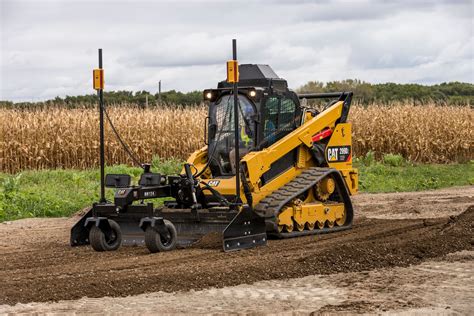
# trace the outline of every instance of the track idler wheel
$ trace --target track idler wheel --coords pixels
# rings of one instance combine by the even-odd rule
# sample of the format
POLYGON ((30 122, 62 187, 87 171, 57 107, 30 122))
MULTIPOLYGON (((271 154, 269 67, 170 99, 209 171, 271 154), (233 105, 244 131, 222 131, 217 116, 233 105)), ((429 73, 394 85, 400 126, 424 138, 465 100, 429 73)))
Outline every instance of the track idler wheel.
POLYGON ((339 226, 343 226, 346 222, 346 210, 344 210, 343 216, 341 218, 337 219, 336 220, 336 224, 339 226))
POLYGON ((121 246, 122 240, 122 235, 120 227, 117 222, 109 219, 108 223, 111 229, 105 232, 100 228, 94 224, 90 229, 89 234, 89 240, 90 244, 95 251, 112 251, 116 250, 121 246))
POLYGON ((170 221, 165 219, 163 221, 165 225, 168 232, 167 237, 159 233, 158 230, 151 226, 148 226, 145 231, 145 244, 149 251, 153 253, 172 250, 176 247, 177 241, 177 231, 174 225, 170 221))

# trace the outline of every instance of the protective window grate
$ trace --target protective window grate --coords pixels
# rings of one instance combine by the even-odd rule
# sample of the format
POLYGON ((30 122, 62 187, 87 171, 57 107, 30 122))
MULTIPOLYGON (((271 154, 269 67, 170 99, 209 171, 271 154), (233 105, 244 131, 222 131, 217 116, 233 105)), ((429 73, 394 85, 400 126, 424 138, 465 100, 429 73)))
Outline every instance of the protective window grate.
POLYGON ((264 128, 263 139, 261 143, 264 147, 269 146, 285 136, 292 131, 299 125, 300 117, 297 113, 298 113, 295 102, 291 99, 285 98, 271 97, 266 100, 264 114, 264 128))

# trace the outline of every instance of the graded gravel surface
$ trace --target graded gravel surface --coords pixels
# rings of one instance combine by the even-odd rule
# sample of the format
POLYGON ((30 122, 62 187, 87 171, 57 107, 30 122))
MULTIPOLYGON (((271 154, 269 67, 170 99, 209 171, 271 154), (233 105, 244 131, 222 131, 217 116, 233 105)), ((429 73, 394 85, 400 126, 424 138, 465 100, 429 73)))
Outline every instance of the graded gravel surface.
MULTIPOLYGON (((29 219, 0 224, 0 305, 0 312, 18 311, 42 310, 34 304, 7 306, 19 303, 42 302, 88 298, 77 301, 59 302, 70 306, 72 312, 80 304, 89 305, 83 301, 110 302, 112 312, 114 304, 133 306, 133 298, 143 299, 142 295, 125 298, 109 298, 98 301, 92 298, 115 297, 142 294, 153 297, 183 298, 185 303, 183 307, 176 303, 174 312, 192 312, 191 303, 201 295, 208 297, 207 305, 216 307, 209 309, 203 307, 202 312, 222 312, 235 310, 230 302, 233 297, 243 299, 255 292, 257 297, 253 305, 247 299, 244 310, 251 311, 272 312, 285 310, 318 311, 347 311, 376 312, 385 310, 412 309, 423 312, 425 308, 446 308, 435 295, 442 290, 426 290, 426 284, 447 282, 445 287, 459 298, 472 293, 472 264, 474 205, 474 187, 461 187, 427 192, 383 194, 362 194, 354 198, 356 214, 353 230, 338 233, 281 240, 270 240, 267 247, 224 254, 210 239, 191 249, 183 249, 165 253, 151 254, 143 247, 123 247, 117 252, 97 253, 86 247, 69 248, 69 227, 78 219, 29 219), (378 304, 373 293, 379 283, 383 293, 396 293, 390 287, 405 288, 416 296, 409 300, 401 294, 399 302, 388 300, 381 293, 378 304), (271 307, 262 310, 258 298, 265 297, 271 307), (286 286, 290 288, 289 297, 300 297, 296 300, 283 298, 286 286), (456 257, 446 255, 465 250, 468 254, 456 257), (277 293, 267 290, 283 286, 283 292, 277 293), (310 294, 298 289, 305 283, 310 294), (432 265, 440 265, 442 272, 437 271, 432 265), (307 308, 300 309, 298 301, 307 308), (197 295, 194 299, 185 295, 197 295)), ((452 299, 446 306, 460 312, 472 307, 452 299)), ((58 311, 53 304, 43 304, 44 311, 58 311)), ((149 312, 159 311, 160 305, 155 300, 156 306, 150 305, 149 312)), ((164 304, 162 311, 174 311, 168 307, 164 304)))

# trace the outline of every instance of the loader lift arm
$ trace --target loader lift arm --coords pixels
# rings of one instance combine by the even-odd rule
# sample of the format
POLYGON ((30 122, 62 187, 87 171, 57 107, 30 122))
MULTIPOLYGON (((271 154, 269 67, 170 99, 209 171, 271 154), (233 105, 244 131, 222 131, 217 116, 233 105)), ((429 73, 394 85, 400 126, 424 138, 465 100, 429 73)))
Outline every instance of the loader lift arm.
MULTIPOLYGON (((349 110, 352 96, 352 92, 342 93, 308 94, 297 95, 300 98, 328 98, 339 97, 339 100, 315 116, 306 121, 298 128, 267 148, 257 152, 249 152, 241 161, 246 170, 247 180, 251 188, 252 192, 257 193, 262 190, 267 191, 261 184, 261 179, 264 174, 269 171, 274 163, 293 150, 301 146, 308 148, 312 147, 313 143, 312 136, 328 127, 334 127, 340 123, 345 123, 349 110)), ((272 191, 278 187, 273 188, 271 182, 267 184, 269 191, 272 191)), ((299 173, 295 167, 295 175, 299 173)), ((262 200, 257 196, 256 201, 262 200)))

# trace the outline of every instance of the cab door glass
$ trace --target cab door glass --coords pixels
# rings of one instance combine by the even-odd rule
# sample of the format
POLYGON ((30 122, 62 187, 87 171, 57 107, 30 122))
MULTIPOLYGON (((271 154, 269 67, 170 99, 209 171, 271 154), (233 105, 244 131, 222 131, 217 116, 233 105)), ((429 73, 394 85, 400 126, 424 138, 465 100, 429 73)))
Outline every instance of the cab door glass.
MULTIPOLYGON (((239 95, 239 129, 240 143, 240 147, 250 148, 254 146, 255 134, 255 124, 254 119, 255 115, 255 111, 254 107, 250 101, 246 97, 239 95)), ((232 124, 234 124, 233 121, 233 115, 232 118, 232 124)))
MULTIPOLYGON (((209 151, 208 155, 212 172, 216 176, 234 174, 232 170, 235 144, 234 123, 234 99, 232 95, 224 95, 215 103, 211 105, 209 115, 209 151)), ((239 115, 239 129, 238 131, 240 152, 242 156, 254 147, 255 139, 255 107, 251 101, 244 95, 239 95, 239 107, 238 111, 239 115)))

